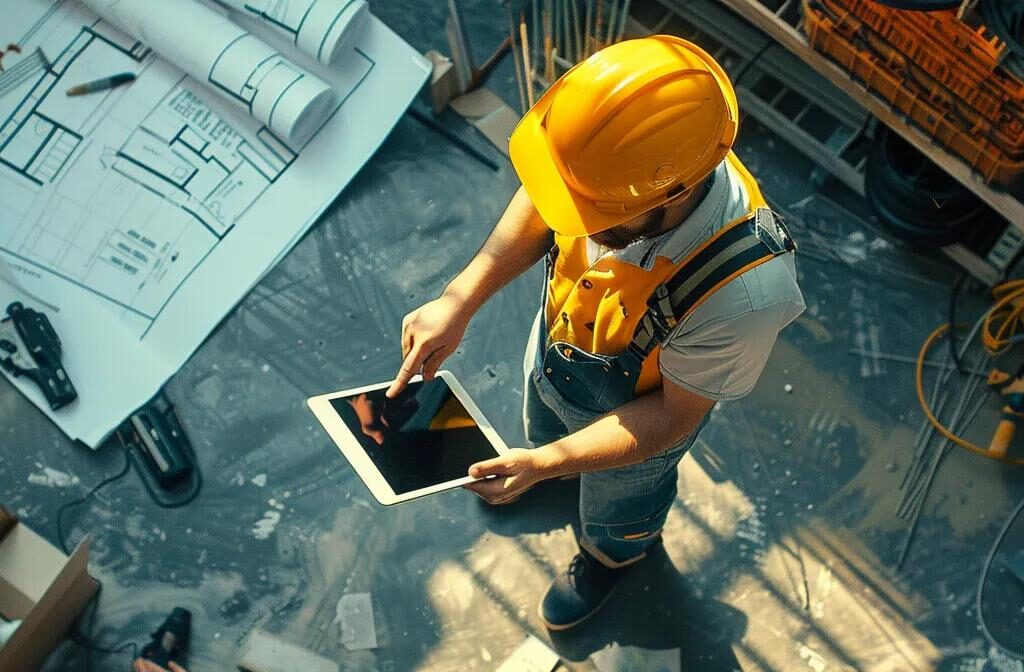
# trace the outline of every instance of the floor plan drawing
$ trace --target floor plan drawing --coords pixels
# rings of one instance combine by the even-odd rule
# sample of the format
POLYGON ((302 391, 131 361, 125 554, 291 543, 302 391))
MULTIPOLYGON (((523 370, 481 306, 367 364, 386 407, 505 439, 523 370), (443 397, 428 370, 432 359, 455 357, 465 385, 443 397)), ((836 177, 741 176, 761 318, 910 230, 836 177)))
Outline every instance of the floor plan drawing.
POLYGON ((64 96, 67 85, 93 77, 89 72, 146 70, 155 58, 151 50, 101 21, 80 27, 55 54, 48 70, 1 98, 6 116, 0 129, 0 181, 6 180, 21 197, 5 205, 19 207, 24 219, 0 235, 0 250, 76 283, 140 318, 153 320, 179 285, 293 161, 298 154, 263 127, 250 136, 223 119, 196 91, 196 83, 179 74, 171 80, 165 72, 153 73, 167 91, 148 110, 132 95, 115 104, 116 93, 84 103, 64 96))
MULTIPOLYGON (((332 105, 318 131, 302 143, 292 143, 213 89, 214 82, 194 80, 150 47, 103 20, 74 0, 0 0, 8 20, 0 29, 0 43, 16 45, 20 51, 4 51, 4 70, 17 68, 21 58, 43 58, 43 66, 21 67, 21 81, 0 89, 0 259, 31 294, 59 310, 54 324, 82 313, 90 326, 67 325, 81 340, 67 345, 69 373, 75 373, 74 352, 109 348, 112 340, 138 344, 133 353, 118 353, 153 374, 128 383, 122 396, 141 404, 179 366, 217 322, 296 241, 381 142, 429 72, 423 59, 372 16, 344 59, 345 67, 325 67, 295 49, 286 60, 303 59, 319 81, 329 82, 332 105), (67 97, 68 87, 121 72, 138 75, 130 85, 82 97, 67 97)), ((117 408, 97 396, 87 401, 88 385, 77 382, 83 410, 65 409, 68 432, 95 442, 132 408, 117 408)), ((249 72, 245 78, 285 76, 272 70, 249 72)), ((0 283, 0 303, 11 299, 9 283, 0 283)), ((85 371, 98 365, 78 362, 85 371)))

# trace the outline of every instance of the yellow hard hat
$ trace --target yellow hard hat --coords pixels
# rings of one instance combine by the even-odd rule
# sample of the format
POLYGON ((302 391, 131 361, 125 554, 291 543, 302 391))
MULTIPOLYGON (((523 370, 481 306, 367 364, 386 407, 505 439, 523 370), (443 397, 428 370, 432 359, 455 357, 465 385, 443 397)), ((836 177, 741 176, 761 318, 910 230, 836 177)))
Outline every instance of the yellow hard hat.
POLYGON ((518 124, 508 141, 511 161, 539 214, 554 231, 568 236, 584 236, 610 229, 662 204, 705 179, 726 156, 734 143, 738 125, 736 94, 724 70, 707 52, 690 42, 673 36, 659 35, 612 44, 572 68, 549 88, 518 124))

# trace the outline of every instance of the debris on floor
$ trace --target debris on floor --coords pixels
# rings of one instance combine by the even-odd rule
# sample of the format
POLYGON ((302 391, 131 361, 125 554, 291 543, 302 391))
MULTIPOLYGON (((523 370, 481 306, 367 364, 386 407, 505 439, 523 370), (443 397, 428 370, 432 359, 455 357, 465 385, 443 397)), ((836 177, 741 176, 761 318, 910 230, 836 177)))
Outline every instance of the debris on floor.
POLYGON ((533 635, 529 636, 497 670, 497 672, 550 672, 559 664, 559 656, 544 643, 533 635))
POLYGON ((655 650, 632 646, 621 646, 616 642, 592 654, 591 659, 600 672, 681 672, 681 658, 680 649, 655 650))
POLYGON ((374 649, 378 646, 371 597, 370 593, 354 593, 342 596, 337 605, 335 623, 340 624, 342 643, 348 651, 374 649))
POLYGON ((255 629, 243 645, 237 666, 249 672, 338 672, 339 668, 338 664, 301 647, 258 629, 255 629))

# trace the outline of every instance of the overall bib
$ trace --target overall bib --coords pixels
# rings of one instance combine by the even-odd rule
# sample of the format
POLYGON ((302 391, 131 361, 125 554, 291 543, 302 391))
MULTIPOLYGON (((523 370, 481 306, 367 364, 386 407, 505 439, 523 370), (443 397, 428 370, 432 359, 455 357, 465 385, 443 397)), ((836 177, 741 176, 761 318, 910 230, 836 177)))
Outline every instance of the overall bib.
MULTIPOLYGON (((605 414, 662 386, 658 362, 661 345, 678 325, 719 288, 752 268, 796 249, 782 222, 768 209, 753 178, 731 153, 727 160, 742 179, 751 203, 751 211, 728 224, 679 262, 660 256, 639 267, 607 256, 589 264, 585 238, 559 237, 545 261, 545 308, 538 322, 538 348, 525 387, 524 421, 528 440, 534 445, 544 445, 579 430, 605 414)), ((624 566, 642 558, 647 547, 657 539, 676 494, 676 466, 708 419, 704 418, 699 427, 670 449, 637 465, 581 474, 580 545, 610 567, 624 566)))

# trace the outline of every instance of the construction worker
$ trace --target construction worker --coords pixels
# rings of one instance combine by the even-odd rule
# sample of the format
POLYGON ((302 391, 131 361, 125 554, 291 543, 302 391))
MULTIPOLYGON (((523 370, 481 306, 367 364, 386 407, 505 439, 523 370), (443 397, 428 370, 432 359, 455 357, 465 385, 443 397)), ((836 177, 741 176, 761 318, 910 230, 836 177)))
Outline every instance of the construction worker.
POLYGON ((396 395, 416 372, 429 379, 458 345, 472 316, 491 295, 542 259, 546 259, 545 298, 526 352, 524 421, 528 441, 534 445, 473 466, 469 475, 492 478, 466 486, 494 505, 508 503, 541 480, 580 474, 580 552, 542 598, 538 612, 548 629, 564 630, 586 619, 603 604, 626 571, 657 541, 677 491, 677 466, 718 401, 741 398, 753 389, 780 331, 804 310, 788 233, 766 206, 756 182, 732 152, 739 114, 734 90, 722 68, 702 48, 674 36, 656 36, 613 44, 580 63, 555 82, 519 123, 508 142, 512 164, 523 182, 481 250, 438 298, 405 316, 402 332, 403 365, 387 395, 396 395))

